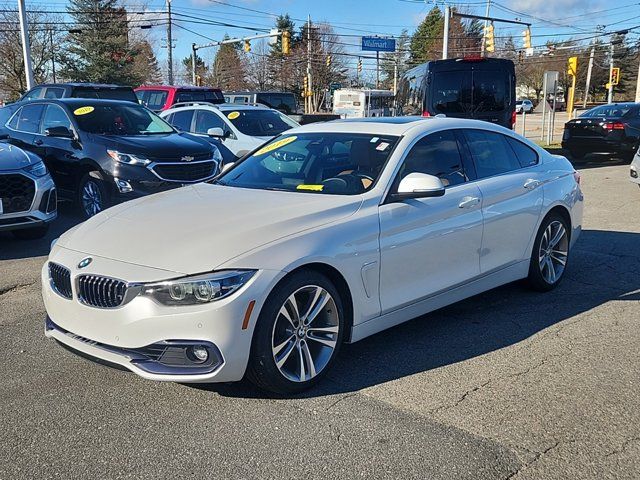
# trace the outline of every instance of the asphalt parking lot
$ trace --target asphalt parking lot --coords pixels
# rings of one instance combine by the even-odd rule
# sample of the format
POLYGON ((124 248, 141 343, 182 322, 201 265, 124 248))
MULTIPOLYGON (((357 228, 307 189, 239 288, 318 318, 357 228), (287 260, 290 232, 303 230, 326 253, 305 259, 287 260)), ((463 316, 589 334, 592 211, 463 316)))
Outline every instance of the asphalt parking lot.
POLYGON ((343 348, 335 369, 320 387, 295 399, 269 399, 245 383, 199 387, 149 381, 78 358, 44 337, 39 274, 51 239, 79 220, 67 206, 47 239, 22 243, 0 234, 0 479, 29 478, 268 478, 575 479, 640 479, 640 210, 640 189, 628 181, 628 166, 596 156, 579 165, 586 202, 583 234, 572 253, 571 263, 562 284, 550 294, 533 293, 518 283, 502 287, 343 348))

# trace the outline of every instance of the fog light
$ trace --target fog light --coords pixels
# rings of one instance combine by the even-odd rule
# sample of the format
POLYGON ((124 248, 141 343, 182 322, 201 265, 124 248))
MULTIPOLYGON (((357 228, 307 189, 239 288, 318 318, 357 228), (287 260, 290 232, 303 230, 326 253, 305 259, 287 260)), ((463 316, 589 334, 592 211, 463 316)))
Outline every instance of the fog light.
POLYGON ((125 180, 120 179, 116 177, 115 180, 116 185, 120 193, 128 193, 133 191, 133 189, 129 182, 125 180))
POLYGON ((193 361, 199 362, 199 363, 207 361, 209 354, 207 349, 203 346, 193 346, 188 349, 193 361))

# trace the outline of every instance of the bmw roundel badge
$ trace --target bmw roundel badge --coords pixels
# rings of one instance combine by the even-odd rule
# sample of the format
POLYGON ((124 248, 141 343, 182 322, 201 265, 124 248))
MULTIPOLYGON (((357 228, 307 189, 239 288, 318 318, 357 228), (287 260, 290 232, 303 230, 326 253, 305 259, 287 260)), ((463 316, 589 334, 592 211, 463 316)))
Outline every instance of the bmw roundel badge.
POLYGON ((80 269, 87 267, 92 261, 92 258, 90 257, 86 257, 79 262, 77 268, 80 269))

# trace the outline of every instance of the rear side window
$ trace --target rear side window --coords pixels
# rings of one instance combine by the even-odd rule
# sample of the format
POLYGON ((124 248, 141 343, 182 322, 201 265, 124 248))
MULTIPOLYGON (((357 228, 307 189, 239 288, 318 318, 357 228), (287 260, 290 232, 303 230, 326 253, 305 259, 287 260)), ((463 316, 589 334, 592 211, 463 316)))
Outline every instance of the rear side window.
POLYGON ((181 131, 187 132, 191 131, 192 120, 194 112, 194 110, 184 110, 173 113, 168 121, 175 127, 181 131))
POLYGON ((510 147, 505 137, 500 134, 483 130, 465 130, 465 136, 475 164, 478 178, 485 178, 516 170, 521 168, 520 163, 514 152, 510 147))
POLYGON ((442 131, 427 136, 417 142, 408 154, 400 171, 399 180, 407 175, 415 172, 433 175, 441 179, 445 186, 451 186, 463 183, 468 180, 463 164, 455 134, 451 131, 442 131))
POLYGON ((505 136, 507 141, 515 153, 518 160, 520 164, 523 168, 535 165, 538 163, 538 155, 533 149, 521 142, 517 140, 510 137, 505 136))
POLYGON ((49 99, 55 99, 62 98, 64 94, 64 90, 63 88, 55 87, 47 87, 46 91, 45 96, 44 98, 49 99))
POLYGON ((44 105, 40 104, 35 105, 28 105, 22 108, 19 117, 16 130, 24 132, 33 133, 39 132, 40 121, 44 110, 44 105))
POLYGON ((56 105, 50 104, 46 106, 46 108, 41 127, 41 133, 44 134, 47 128, 63 126, 71 130, 71 123, 69 119, 63 109, 56 105))

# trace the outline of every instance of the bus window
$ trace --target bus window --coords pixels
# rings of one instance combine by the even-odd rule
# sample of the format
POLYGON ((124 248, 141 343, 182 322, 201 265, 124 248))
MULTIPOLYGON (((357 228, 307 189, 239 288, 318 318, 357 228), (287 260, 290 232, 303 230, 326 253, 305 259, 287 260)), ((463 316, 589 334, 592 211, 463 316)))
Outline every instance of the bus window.
POLYGON ((472 101, 469 75, 463 71, 454 71, 450 72, 440 72, 434 75, 432 89, 432 105, 435 112, 444 114, 451 113, 462 113, 471 111, 471 103, 472 101))
POLYGON ((473 78, 474 87, 473 92, 473 97, 474 111, 479 112, 496 112, 503 111, 507 102, 506 95, 506 87, 505 76, 502 71, 473 71, 473 78))

